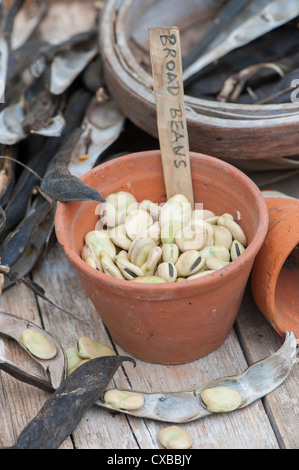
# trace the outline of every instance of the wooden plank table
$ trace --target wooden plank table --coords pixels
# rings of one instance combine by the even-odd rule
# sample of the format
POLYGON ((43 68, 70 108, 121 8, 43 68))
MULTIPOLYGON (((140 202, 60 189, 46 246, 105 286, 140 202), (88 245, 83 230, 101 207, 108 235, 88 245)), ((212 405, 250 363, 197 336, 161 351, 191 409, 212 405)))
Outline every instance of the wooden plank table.
MULTIPOLYGON (((151 392, 160 391, 180 391, 197 387, 213 379, 241 373, 251 364, 272 354, 282 345, 283 339, 274 331, 255 305, 248 284, 246 293, 235 324, 224 344, 216 351, 203 358, 188 364, 176 366, 154 365, 138 360, 135 368, 128 362, 118 369, 110 386, 151 392)), ((47 295, 58 303, 83 318, 78 320, 37 297, 23 285, 14 286, 0 295, 0 310, 28 319, 43 327, 60 341, 63 348, 72 346, 78 337, 86 335, 113 347, 118 354, 127 354, 113 342, 109 334, 82 288, 75 272, 57 243, 51 250, 40 259, 31 278, 46 288, 47 295)), ((182 426, 193 438, 193 449, 298 449, 299 437, 299 412, 298 401, 299 369, 297 360, 289 376, 282 385, 262 399, 241 410, 230 413, 209 416, 182 426)), ((61 444, 60 449, 163 449, 157 440, 157 432, 169 424, 145 419, 134 418, 109 411, 93 406, 85 415, 71 436, 61 444)), ((27 423, 35 416, 49 395, 45 392, 17 380, 2 371, 0 377, 0 447, 12 446, 27 423)), ((32 371, 33 366, 24 352, 14 341, 0 338, 0 354, 32 371)), ((298 176, 292 186, 288 180, 287 189, 298 188, 298 176)))

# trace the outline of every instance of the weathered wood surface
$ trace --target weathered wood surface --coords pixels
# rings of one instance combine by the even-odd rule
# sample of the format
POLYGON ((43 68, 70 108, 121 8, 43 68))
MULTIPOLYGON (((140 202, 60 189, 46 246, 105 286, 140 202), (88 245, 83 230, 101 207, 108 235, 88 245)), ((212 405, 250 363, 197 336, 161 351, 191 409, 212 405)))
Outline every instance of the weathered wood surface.
MULTIPOLYGON (((217 351, 193 363, 177 366, 154 365, 137 360, 137 368, 128 363, 118 370, 111 385, 145 391, 176 391, 193 388, 218 377, 241 373, 251 363, 268 356, 280 347, 282 340, 272 329, 254 305, 249 289, 245 297, 234 328, 225 342, 217 351)), ((298 364, 295 364, 289 377, 280 387, 266 397, 239 411, 223 415, 210 416, 182 426, 193 437, 193 449, 256 449, 297 448, 299 440, 299 416, 297 391, 299 379, 298 364)), ((44 301, 37 298, 23 286, 15 286, 0 296, 0 309, 31 320, 42 326, 61 342, 63 348, 73 345, 79 336, 88 335, 108 345, 112 345, 120 355, 126 352, 114 345, 94 308, 84 293, 74 270, 69 264, 60 247, 56 245, 39 263, 33 274, 33 279, 46 287, 47 294, 59 303, 83 318, 81 322, 53 307, 44 301)), ((157 431, 168 424, 113 414, 94 405, 86 414, 72 435, 63 442, 60 449, 162 449, 157 440, 157 431)), ((49 394, 29 385, 20 382, 1 371, 0 378, 0 447, 6 447, 13 444, 24 427, 37 413, 49 394)), ((0 338, 0 353, 32 370, 32 362, 28 362, 27 357, 13 341, 0 338)))
POLYGON ((189 151, 189 142, 188 137, 184 103, 184 91, 182 79, 182 65, 181 56, 180 37, 178 28, 149 28, 149 35, 150 49, 157 116, 157 120, 159 139, 165 184, 167 199, 177 194, 182 194, 187 197, 193 208, 194 200, 191 173, 189 151))

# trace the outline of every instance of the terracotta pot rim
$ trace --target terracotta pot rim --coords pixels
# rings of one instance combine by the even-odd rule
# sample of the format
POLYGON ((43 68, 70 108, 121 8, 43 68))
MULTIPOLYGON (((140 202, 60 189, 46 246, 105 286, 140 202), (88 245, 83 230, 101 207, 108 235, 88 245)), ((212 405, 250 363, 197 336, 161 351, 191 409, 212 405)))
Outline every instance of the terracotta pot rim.
MULTIPOLYGON (((95 270, 86 263, 82 259, 72 248, 63 229, 63 225, 64 215, 67 209, 69 203, 59 203, 57 209, 55 219, 55 226, 57 238, 64 250, 67 256, 76 267, 95 280, 98 280, 101 284, 107 288, 115 288, 115 294, 122 295, 122 291, 131 292, 137 295, 163 294, 168 294, 173 298, 175 293, 177 298, 184 297, 190 290, 198 292, 199 288, 201 292, 213 289, 218 283, 223 282, 223 277, 225 274, 225 279, 230 280, 237 276, 239 269, 248 263, 249 259, 253 260, 260 248, 266 235, 268 228, 268 212, 266 204, 261 192, 254 182, 241 171, 232 165, 215 157, 200 153, 190 151, 191 164, 194 157, 199 156, 205 160, 209 160, 212 165, 234 172, 249 188, 252 194, 254 195, 259 216, 259 224, 255 236, 241 256, 237 259, 225 267, 206 276, 189 282, 173 283, 168 282, 151 284, 135 283, 117 279, 95 270)), ((122 161, 126 158, 134 159, 147 158, 153 155, 160 154, 160 150, 149 150, 151 151, 136 152, 121 157, 122 161)), ((94 168, 81 177, 84 182, 91 173, 97 172, 99 167, 104 168, 108 168, 114 165, 116 160, 111 160, 94 168)))

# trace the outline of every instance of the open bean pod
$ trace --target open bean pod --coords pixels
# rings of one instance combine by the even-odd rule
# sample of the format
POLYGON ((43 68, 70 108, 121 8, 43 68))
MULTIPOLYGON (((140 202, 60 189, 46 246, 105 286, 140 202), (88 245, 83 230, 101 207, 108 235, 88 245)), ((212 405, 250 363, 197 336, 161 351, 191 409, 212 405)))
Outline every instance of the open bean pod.
MULTIPOLYGON (((157 393, 135 392, 140 394, 143 398, 141 407, 135 410, 115 409, 117 411, 128 414, 135 417, 144 418, 167 422, 178 423, 184 423, 196 420, 216 412, 208 410, 207 404, 201 399, 204 391, 211 389, 217 390, 221 387, 232 392, 228 398, 233 401, 226 410, 223 409, 223 401, 217 412, 230 411, 243 408, 271 392, 281 384, 288 376, 295 362, 296 348, 296 338, 293 332, 286 332, 284 343, 277 352, 265 359, 257 362, 248 367, 242 374, 229 377, 219 378, 193 390, 177 392, 165 392, 157 393), (235 398, 240 397, 239 403, 235 398)), ((111 410, 104 402, 105 391, 96 404, 101 407, 111 410)))

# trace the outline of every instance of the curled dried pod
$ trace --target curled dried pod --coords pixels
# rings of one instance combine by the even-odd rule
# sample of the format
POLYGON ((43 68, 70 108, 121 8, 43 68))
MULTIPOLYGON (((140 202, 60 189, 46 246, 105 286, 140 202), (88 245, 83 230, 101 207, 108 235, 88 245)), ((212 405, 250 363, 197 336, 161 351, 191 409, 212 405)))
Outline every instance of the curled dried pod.
POLYGON ((179 256, 179 251, 178 246, 174 243, 166 243, 162 245, 162 258, 164 262, 169 262, 175 264, 179 256))
POLYGON ((161 429, 158 433, 158 439, 161 445, 167 449, 189 449, 192 445, 192 439, 190 435, 184 430, 180 427, 176 425, 174 425, 161 429))
POLYGON ((150 252, 152 248, 156 246, 155 241, 149 238, 135 238, 128 252, 128 255, 130 262, 139 267, 141 267, 147 260, 150 252))
POLYGON ((123 254, 119 254, 114 257, 114 260, 117 266, 125 279, 130 280, 131 280, 139 276, 143 276, 143 272, 140 267, 137 266, 130 262, 128 258, 123 254))
POLYGON ((131 193, 124 191, 118 191, 120 192, 112 193, 107 196, 105 203, 102 204, 100 208, 100 215, 103 225, 109 227, 113 227, 124 223, 128 212, 129 206, 134 207, 138 204, 135 198, 131 193))
POLYGON ((138 234, 149 226, 153 224, 153 219, 151 215, 147 211, 140 209, 132 210, 128 215, 125 220, 125 225, 127 234, 130 239, 133 240, 138 236, 138 234))
POLYGON ((114 277, 118 279, 124 279, 124 277, 121 272, 119 268, 114 263, 113 259, 107 251, 103 250, 100 253, 100 259, 102 268, 104 273, 110 276, 114 277))
POLYGON ((222 246, 209 246, 211 247, 206 247, 201 250, 200 251, 200 255, 202 255, 206 260, 210 257, 215 257, 229 262, 230 260, 230 253, 228 249, 222 246))
POLYGON ((230 249, 232 242, 232 235, 230 231, 225 227, 221 225, 216 225, 213 227, 214 239, 214 245, 217 246, 223 246, 228 249, 230 249))
POLYGON ((105 392, 104 397, 104 401, 109 407, 117 409, 127 410, 129 411, 136 410, 142 407, 144 403, 144 397, 142 394, 135 392, 118 390, 116 389, 112 389, 105 392))
POLYGON ((177 277, 186 277, 196 273, 200 271, 204 265, 205 259, 201 256, 197 250, 189 250, 191 251, 184 252, 180 255, 175 265, 177 272, 177 277))
POLYGON ((114 244, 119 247, 125 250, 129 250, 130 247, 132 243, 132 241, 127 235, 125 224, 121 224, 116 226, 110 231, 110 237, 114 244))
POLYGON ((240 225, 227 215, 223 215, 218 218, 217 224, 225 227, 231 232, 233 239, 238 240, 245 248, 247 244, 247 239, 245 234, 243 230, 240 226, 240 225))
POLYGON ((99 257, 101 251, 104 250, 109 253, 111 257, 115 256, 116 252, 116 248, 114 244, 111 240, 109 231, 102 229, 104 230, 96 230, 88 232, 85 236, 85 244, 88 244, 96 255, 99 257))
POLYGON ((22 331, 20 338, 20 344, 26 348, 31 354, 40 359, 44 359, 45 360, 54 358, 56 356, 57 352, 56 346, 47 338, 39 331, 32 328, 27 328, 22 331))
POLYGON ((232 243, 230 250, 231 255, 231 259, 234 260, 238 258, 245 250, 245 248, 238 240, 234 240, 232 243))
POLYGON ((90 266, 97 270, 102 271, 101 263, 99 258, 95 253, 93 250, 91 245, 87 244, 85 244, 82 250, 81 254, 81 258, 90 266))
POLYGON ((148 255, 148 257, 146 261, 141 267, 144 276, 145 275, 150 276, 154 275, 156 268, 162 257, 162 248, 159 246, 154 246, 150 251, 148 255))
POLYGON ((240 395, 237 391, 230 387, 224 386, 220 386, 216 387, 208 388, 202 391, 201 396, 201 404, 207 409, 212 412, 228 412, 232 411, 236 409, 241 405, 242 399, 240 395))
POLYGON ((177 278, 177 270, 174 264, 170 262, 163 262, 158 266, 157 275, 162 278, 167 282, 175 282, 177 278))

